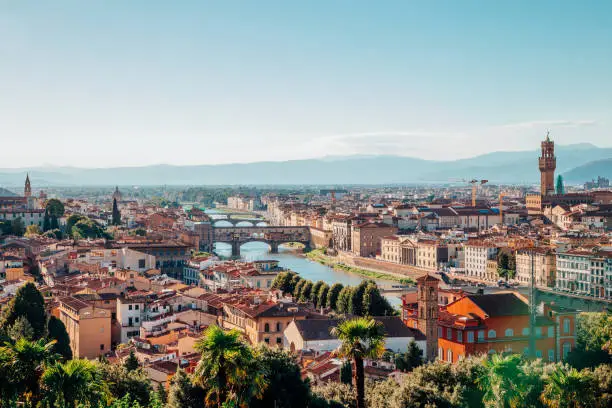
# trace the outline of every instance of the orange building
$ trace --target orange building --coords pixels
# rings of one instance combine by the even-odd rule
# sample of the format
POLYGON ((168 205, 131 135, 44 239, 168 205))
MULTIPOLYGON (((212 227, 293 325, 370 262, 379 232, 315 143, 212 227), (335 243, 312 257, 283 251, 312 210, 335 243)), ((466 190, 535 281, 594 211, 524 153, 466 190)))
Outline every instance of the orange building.
POLYGON ((110 351, 111 347, 111 311, 106 309, 98 308, 84 301, 71 297, 64 297, 59 299, 59 314, 60 320, 64 323, 70 339, 70 345, 74 358, 95 358, 110 351))
MULTIPOLYGON (((437 324, 437 354, 439 360, 454 363, 470 355, 505 353, 527 354, 529 350, 530 327, 529 320, 529 307, 527 301, 521 296, 512 292, 481 295, 467 295, 445 306, 440 306, 437 324)), ((548 361, 562 361, 575 346, 575 317, 578 311, 545 304, 543 315, 537 315, 534 333, 535 339, 535 356, 548 361)), ((408 327, 414 327, 418 309, 415 304, 404 303, 403 317, 408 327)))

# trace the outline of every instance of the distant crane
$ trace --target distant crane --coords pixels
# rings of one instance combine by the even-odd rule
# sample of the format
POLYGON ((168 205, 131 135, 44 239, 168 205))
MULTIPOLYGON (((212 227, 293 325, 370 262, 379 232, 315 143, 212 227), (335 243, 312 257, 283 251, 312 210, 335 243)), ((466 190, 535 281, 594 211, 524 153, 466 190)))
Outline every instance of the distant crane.
POLYGON ((476 207, 476 205, 477 189, 478 185, 483 185, 487 183, 489 181, 484 179, 480 180, 477 179, 473 179, 468 183, 472 184, 472 207, 476 207))

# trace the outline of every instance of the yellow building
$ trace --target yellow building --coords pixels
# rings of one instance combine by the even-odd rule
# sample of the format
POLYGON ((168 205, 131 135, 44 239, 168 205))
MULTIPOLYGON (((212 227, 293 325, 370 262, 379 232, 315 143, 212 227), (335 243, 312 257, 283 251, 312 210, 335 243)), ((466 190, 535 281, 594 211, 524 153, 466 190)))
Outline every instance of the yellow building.
POLYGON ((92 359, 111 351, 111 311, 95 307, 84 301, 71 297, 60 298, 59 315, 60 319, 64 324, 70 338, 70 344, 74 358, 88 358, 92 359))

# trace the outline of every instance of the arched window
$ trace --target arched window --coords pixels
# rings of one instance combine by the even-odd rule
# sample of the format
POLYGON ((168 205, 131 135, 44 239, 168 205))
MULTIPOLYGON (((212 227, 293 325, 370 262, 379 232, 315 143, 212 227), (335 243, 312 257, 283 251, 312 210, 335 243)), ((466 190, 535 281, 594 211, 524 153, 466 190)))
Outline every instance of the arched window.
POLYGON ((439 347, 438 350, 438 356, 439 360, 443 360, 444 359, 443 348, 439 347))
POLYGON ((488 338, 496 338, 496 331, 494 330, 489 330, 488 333, 488 338))
POLYGON ((282 323, 278 322, 276 324, 276 331, 279 332, 281 331, 282 327, 282 323))
POLYGON ((505 336, 508 337, 513 337, 514 335, 513 329, 509 328, 505 330, 505 336))
POLYGON ((497 352, 493 349, 490 349, 488 352, 488 354, 492 355, 496 353, 497 352))
POLYGON ((450 363, 454 362, 453 361, 453 354, 451 349, 448 349, 447 352, 447 361, 450 363))
POLYGON ((268 332, 270 331, 270 327, 268 323, 265 323, 264 328, 264 332, 268 332))

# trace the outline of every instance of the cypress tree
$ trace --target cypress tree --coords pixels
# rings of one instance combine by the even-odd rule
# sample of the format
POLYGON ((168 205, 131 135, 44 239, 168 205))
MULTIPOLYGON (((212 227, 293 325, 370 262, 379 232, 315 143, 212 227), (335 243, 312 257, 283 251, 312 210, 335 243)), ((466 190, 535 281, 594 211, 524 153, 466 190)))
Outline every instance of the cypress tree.
POLYGON ((48 207, 45 211, 43 223, 43 232, 49 231, 51 229, 49 213, 48 207))
POLYGON ((48 336, 49 340, 55 340, 56 342, 53 347, 53 351, 58 354, 62 356, 64 360, 71 360, 73 356, 72 351, 70 347, 70 339, 63 322, 54 316, 51 316, 48 321, 47 326, 48 336))
POLYGON ((3 328, 12 326, 19 317, 25 317, 34 331, 34 339, 40 339, 45 335, 46 327, 46 316, 43 296, 32 282, 29 282, 17 290, 15 297, 11 300, 2 323, 3 328))
POLYGON ((116 198, 113 198, 112 220, 112 225, 121 225, 121 215, 119 210, 118 207, 116 198))

